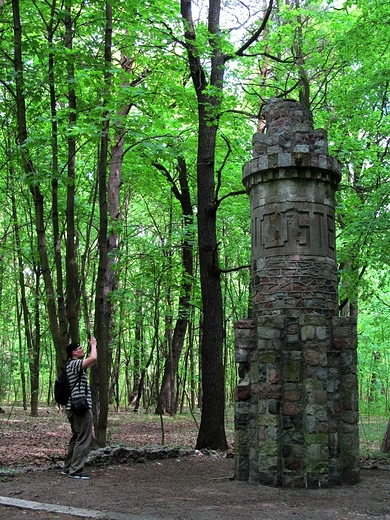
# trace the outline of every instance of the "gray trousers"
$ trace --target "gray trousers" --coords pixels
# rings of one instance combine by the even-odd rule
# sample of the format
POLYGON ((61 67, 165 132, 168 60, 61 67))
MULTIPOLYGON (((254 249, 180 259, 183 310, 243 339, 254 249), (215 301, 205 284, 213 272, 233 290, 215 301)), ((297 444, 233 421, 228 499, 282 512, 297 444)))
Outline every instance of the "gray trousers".
POLYGON ((73 474, 80 474, 83 472, 85 463, 88 456, 92 439, 92 430, 93 420, 92 411, 88 410, 83 415, 77 415, 71 411, 66 411, 66 414, 70 423, 72 432, 72 436, 69 442, 63 470, 73 474))

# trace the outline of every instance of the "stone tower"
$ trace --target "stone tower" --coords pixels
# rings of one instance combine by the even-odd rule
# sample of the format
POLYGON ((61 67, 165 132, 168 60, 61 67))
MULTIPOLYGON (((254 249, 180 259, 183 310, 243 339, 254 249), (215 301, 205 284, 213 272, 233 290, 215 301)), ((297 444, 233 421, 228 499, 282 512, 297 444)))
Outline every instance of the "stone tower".
POLYGON ((254 480, 264 484, 314 488, 336 483, 355 483, 359 481, 359 452, 356 353, 356 322, 354 318, 338 317, 338 287, 335 242, 335 195, 340 179, 340 165, 336 159, 328 155, 327 133, 323 130, 314 130, 311 112, 294 101, 271 99, 265 107, 266 133, 253 135, 253 159, 243 166, 243 182, 250 197, 252 243, 251 247, 253 318, 236 323, 236 360, 239 364, 240 381, 236 389, 235 420, 235 478, 239 480, 254 480))

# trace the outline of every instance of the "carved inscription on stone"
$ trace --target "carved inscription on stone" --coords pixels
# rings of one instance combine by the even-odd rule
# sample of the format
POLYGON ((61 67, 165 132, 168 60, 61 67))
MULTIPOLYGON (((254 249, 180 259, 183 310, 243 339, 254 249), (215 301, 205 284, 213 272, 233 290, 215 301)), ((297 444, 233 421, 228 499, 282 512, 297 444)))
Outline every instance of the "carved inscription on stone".
POLYGON ((273 212, 268 206, 266 210, 257 209, 252 220, 252 245, 254 249, 253 254, 261 256, 268 256, 278 254, 292 254, 297 253, 315 255, 324 255, 334 257, 335 253, 334 222, 334 215, 329 213, 329 209, 320 210, 300 209, 292 207, 273 212))

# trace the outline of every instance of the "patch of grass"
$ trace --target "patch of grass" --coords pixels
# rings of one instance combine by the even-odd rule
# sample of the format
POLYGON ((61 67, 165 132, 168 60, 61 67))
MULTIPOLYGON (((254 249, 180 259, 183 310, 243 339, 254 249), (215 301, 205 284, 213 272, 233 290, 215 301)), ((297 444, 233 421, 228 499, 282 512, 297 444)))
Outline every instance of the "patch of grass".
POLYGON ((359 423, 360 449, 361 456, 365 458, 375 458, 373 459, 387 457, 390 456, 380 451, 380 447, 386 430, 387 419, 383 417, 368 415, 361 415, 359 423))

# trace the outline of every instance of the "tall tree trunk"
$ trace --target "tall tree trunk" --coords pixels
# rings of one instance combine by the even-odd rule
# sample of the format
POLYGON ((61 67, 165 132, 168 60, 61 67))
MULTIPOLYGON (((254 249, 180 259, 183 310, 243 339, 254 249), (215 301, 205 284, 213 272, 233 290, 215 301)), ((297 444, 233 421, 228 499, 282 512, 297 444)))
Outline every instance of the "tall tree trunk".
MULTIPOLYGON (((48 27, 48 42, 49 46, 48 69, 51 114, 52 120, 51 124, 52 132, 51 147, 52 145, 52 172, 53 176, 52 185, 52 218, 53 232, 54 260, 56 268, 56 285, 57 303, 59 326, 59 332, 63 346, 68 343, 68 323, 65 306, 63 271, 60 238, 58 198, 58 177, 59 173, 58 160, 58 133, 57 110, 54 69, 55 61, 53 49, 54 31, 54 17, 56 5, 55 1, 53 1, 50 20, 48 27)), ((60 369, 58 362, 56 368, 57 374, 60 369)))
MULTIPOLYGON (((106 280, 106 293, 108 294, 117 289, 119 275, 114 268, 118 258, 116 252, 119 251, 119 235, 117 231, 118 225, 122 219, 120 212, 120 199, 121 177, 124 152, 125 137, 127 132, 126 126, 121 123, 130 112, 133 105, 131 103, 117 113, 116 123, 117 133, 114 138, 115 143, 111 150, 110 168, 108 188, 108 212, 110 217, 111 231, 108 240, 108 260, 106 280)), ((119 405, 118 397, 119 387, 119 371, 121 354, 120 350, 120 344, 116 344, 116 337, 120 337, 116 330, 116 323, 114 318, 117 313, 117 307, 110 298, 107 302, 107 316, 108 338, 109 347, 112 351, 115 345, 117 349, 115 365, 112 369, 110 380, 109 398, 111 400, 116 389, 117 395, 117 405, 119 405)), ((135 60, 123 55, 121 61, 121 66, 128 75, 132 71, 135 60)), ((145 74, 143 73, 131 82, 130 86, 134 87, 144 79, 145 74)), ((128 88, 129 84, 124 84, 122 88, 128 88)))
MULTIPOLYGON (((96 289, 95 316, 95 333, 98 343, 98 360, 97 369, 93 370, 95 377, 95 412, 95 430, 96 440, 99 446, 104 446, 106 442, 108 410, 108 380, 111 356, 109 346, 107 308, 106 280, 108 261, 108 249, 107 245, 108 231, 107 186, 107 174, 109 139, 109 113, 107 109, 103 122, 98 172, 99 182, 99 194, 100 224, 98 241, 99 245, 99 265, 96 289)), ((106 68, 104 76, 106 85, 103 97, 103 106, 106 107, 108 101, 111 73, 110 74, 112 39, 112 9, 110 4, 106 3, 105 51, 104 55, 106 68)))
POLYGON ((161 414, 168 413, 173 416, 176 412, 177 407, 175 387, 177 376, 178 366, 184 342, 189 320, 190 306, 190 299, 192 288, 193 266, 193 238, 191 230, 191 226, 193 223, 193 213, 187 175, 187 168, 184 158, 179 158, 177 168, 179 172, 180 191, 176 185, 168 170, 159 164, 154 163, 155 167, 161 170, 171 185, 173 193, 179 201, 181 205, 184 224, 184 238, 181 250, 182 252, 182 264, 183 272, 181 286, 182 286, 181 295, 179 299, 178 314, 178 318, 176 322, 171 345, 170 354, 165 361, 164 370, 161 387, 157 400, 156 414, 161 414))
MULTIPOLYGON (((143 316, 141 290, 136 290, 136 304, 139 307, 135 309, 135 335, 133 353, 133 383, 129 393, 129 406, 136 405, 140 387, 141 373, 142 360, 144 356, 143 326, 143 316)), ((133 411, 138 411, 138 408, 133 411)))
MULTIPOLYGON (((27 399, 26 378, 25 369, 23 360, 25 356, 24 357, 22 334, 22 326, 20 306, 19 299, 18 289, 16 289, 16 299, 17 321, 18 340, 19 346, 19 367, 21 379, 22 389, 22 395, 23 409, 27 411, 27 399)), ((15 269, 18 269, 18 266, 15 261, 15 269)))
POLYGON ((40 270, 39 266, 35 266, 34 269, 35 282, 34 315, 34 330, 32 336, 32 349, 29 353, 30 382, 31 394, 31 415, 37 418, 38 414, 39 395, 40 355, 40 345, 41 341, 40 324, 39 298, 40 276, 40 270))
MULTIPOLYGON (((303 51, 303 25, 304 23, 300 14, 297 17, 297 21, 298 25, 296 31, 293 42, 293 48, 294 58, 296 63, 298 67, 299 79, 299 100, 300 104, 308 108, 310 107, 310 85, 308 76, 305 67, 305 61, 303 51)), ((295 10, 299 12, 301 0, 295 0, 295 10)))
POLYGON ((227 449, 224 420, 225 410, 224 375, 222 359, 223 323, 222 296, 218 260, 216 224, 215 164, 216 139, 218 127, 218 119, 223 85, 224 69, 224 58, 219 48, 218 39, 220 8, 220 0, 209 0, 208 30, 210 35, 209 39, 211 48, 210 79, 208 83, 197 49, 196 37, 191 8, 191 0, 181 0, 181 12, 184 23, 184 29, 187 45, 189 66, 198 101, 198 140, 197 163, 198 213, 198 239, 200 274, 203 312, 204 318, 201 345, 202 369, 202 385, 203 401, 201 423, 196 448, 227 449), (208 94, 206 90, 208 86, 214 87, 214 94, 208 94))
MULTIPOLYGON (((30 182, 30 192, 34 201, 35 211, 35 222, 37 235, 38 249, 42 272, 45 288, 49 325, 56 351, 57 364, 60 365, 63 357, 63 345, 60 337, 56 309, 56 296, 51 275, 48 257, 44 217, 44 198, 37 183, 30 182)), ((24 92, 23 59, 22 52, 22 29, 20 19, 19 0, 12 0, 13 17, 14 27, 14 64, 16 76, 15 84, 16 86, 16 103, 19 146, 23 165, 27 178, 32 180, 36 172, 31 158, 26 145, 28 136, 27 132, 26 111, 26 102, 24 92)))
POLYGON ((200 122, 199 126, 198 157, 198 230, 199 258, 203 313, 203 326, 201 348, 202 389, 202 415, 200 428, 196 448, 227 449, 227 444, 224 425, 225 404, 224 371, 222 360, 222 349, 224 333, 223 326, 222 296, 219 270, 216 231, 216 211, 213 207, 214 195, 214 162, 217 126, 208 126, 203 103, 199 107, 200 122))
POLYGON ((76 254, 75 213, 74 209, 75 189, 76 144, 73 132, 77 117, 76 112, 76 94, 74 88, 74 59, 72 54, 73 44, 73 32, 74 30, 71 10, 72 4, 72 0, 67 0, 65 6, 65 46, 69 53, 70 58, 67 63, 68 95, 69 110, 68 131, 68 159, 67 163, 68 171, 67 194, 66 219, 67 224, 66 255, 66 307, 69 330, 71 341, 77 342, 80 340, 79 335, 80 301, 80 289, 76 254))
POLYGON ((224 83, 225 64, 230 58, 243 56, 245 52, 259 37, 264 30, 272 10, 273 0, 270 1, 262 22, 249 39, 232 55, 223 54, 221 46, 221 33, 220 26, 221 0, 208 0, 208 35, 210 60, 206 71, 202 64, 192 13, 192 0, 181 0, 181 9, 189 66, 197 97, 198 107, 198 142, 197 165, 198 207, 198 240, 203 313, 203 327, 201 343, 202 383, 202 418, 197 443, 197 449, 208 447, 218 449, 226 449, 227 445, 224 427, 224 408, 225 404, 224 385, 224 369, 222 361, 222 344, 224 336, 223 323, 222 296, 216 234, 216 213, 219 202, 215 188, 215 155, 218 126, 224 83))
MULTIPOLYGON (((144 397, 144 403, 146 402, 145 395, 145 381, 148 369, 153 359, 155 350, 158 350, 159 340, 160 320, 159 309, 158 309, 161 296, 159 283, 157 283, 155 291, 154 308, 154 313, 153 326, 154 332, 151 350, 147 362, 145 359, 145 353, 144 344, 143 340, 139 346, 140 349, 139 354, 142 367, 139 371, 140 373, 138 391, 135 404, 134 412, 138 412, 142 397, 144 397)), ((158 375, 154 377, 153 383, 154 382, 158 381, 158 375)), ((139 333, 142 334, 142 329, 139 333)))
MULTIPOLYGON (((124 144, 126 132, 122 125, 120 130, 115 137, 115 144, 111 149, 110 169, 109 173, 108 194, 108 213, 110 217, 110 233, 108 239, 108 260, 106 278, 106 287, 105 291, 107 296, 118 288, 118 272, 114 269, 118 259, 119 245, 119 235, 117 231, 122 218, 120 212, 120 199, 121 177, 124 149, 124 144)), ((115 318, 117 307, 112 299, 107 299, 106 324, 108 332, 108 342, 110 353, 116 346, 117 351, 115 364, 112 368, 109 398, 111 400, 115 391, 118 387, 119 373, 119 365, 120 355, 119 346, 116 341, 117 335, 115 318)), ((129 106, 123 111, 118 113, 118 120, 120 121, 131 111, 129 106)))
POLYGON ((387 423, 387 425, 384 437, 381 444, 381 451, 385 453, 390 453, 390 419, 387 423))
MULTIPOLYGON (((30 411, 32 416, 35 417, 38 415, 38 401, 39 379, 39 350, 37 351, 35 347, 39 347, 39 342, 37 346, 33 336, 26 292, 25 267, 23 260, 22 246, 18 221, 17 207, 13 184, 11 190, 12 214, 16 251, 18 262, 19 285, 21 293, 21 305, 23 317, 24 330, 27 346, 30 375, 30 411)), ((35 297, 36 306, 39 301, 38 293, 35 297)), ((24 400, 26 404, 25 393, 25 387, 23 392, 24 400)), ((24 368, 22 372, 24 379, 24 368)), ((21 337, 20 338, 20 344, 22 344, 21 337)), ((36 266, 34 271, 36 274, 36 266)))

